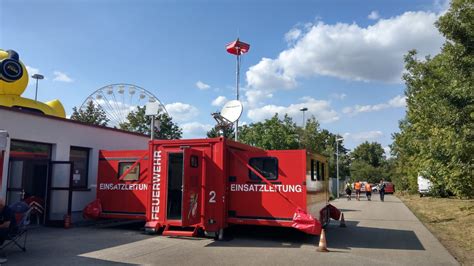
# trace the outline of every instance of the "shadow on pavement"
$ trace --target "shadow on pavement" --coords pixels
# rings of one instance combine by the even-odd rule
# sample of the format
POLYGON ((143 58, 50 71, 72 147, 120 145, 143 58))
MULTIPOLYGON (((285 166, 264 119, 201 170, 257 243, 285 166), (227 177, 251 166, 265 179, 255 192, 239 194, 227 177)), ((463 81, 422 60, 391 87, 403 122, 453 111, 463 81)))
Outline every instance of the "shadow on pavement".
POLYGON ((414 232, 409 230, 402 230, 365 227, 357 226, 358 222, 350 221, 346 221, 347 228, 341 228, 334 225, 329 226, 326 232, 326 236, 328 244, 328 248, 337 248, 341 249, 360 248, 388 249, 407 250, 425 250, 425 249, 414 232))
POLYGON ((225 237, 224 241, 215 241, 205 246, 208 247, 244 247, 267 248, 298 248, 304 245, 317 245, 320 237, 308 235, 293 228, 258 226, 249 226, 239 225, 237 226, 232 226, 225 231, 225 237))
POLYGON ((81 256, 82 254, 127 244, 152 237, 144 234, 140 230, 144 223, 133 223, 121 224, 110 224, 106 226, 100 225, 96 226, 80 227, 69 229, 46 227, 40 227, 29 230, 27 243, 26 245, 27 251, 23 252, 10 246, 5 252, 8 259, 8 265, 38 265, 38 262, 43 265, 87 265, 91 264, 96 265, 134 265, 132 264, 120 263, 81 256))

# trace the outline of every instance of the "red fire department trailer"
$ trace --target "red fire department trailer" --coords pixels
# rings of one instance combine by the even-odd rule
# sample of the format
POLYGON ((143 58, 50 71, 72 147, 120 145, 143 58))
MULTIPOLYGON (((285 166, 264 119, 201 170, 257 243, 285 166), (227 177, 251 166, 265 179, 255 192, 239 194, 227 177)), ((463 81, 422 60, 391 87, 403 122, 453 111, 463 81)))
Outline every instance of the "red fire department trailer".
POLYGON ((151 232, 161 232, 165 235, 195 236, 200 230, 209 236, 222 237, 222 230, 233 224, 240 224, 293 227, 310 234, 319 235, 322 225, 328 223, 330 218, 339 219, 340 212, 328 203, 328 162, 323 156, 309 154, 304 150, 264 150, 223 138, 179 140, 150 140, 148 151, 101 151, 97 187, 97 200, 87 206, 84 211, 85 216, 92 218, 121 218, 146 220, 146 231, 151 232))

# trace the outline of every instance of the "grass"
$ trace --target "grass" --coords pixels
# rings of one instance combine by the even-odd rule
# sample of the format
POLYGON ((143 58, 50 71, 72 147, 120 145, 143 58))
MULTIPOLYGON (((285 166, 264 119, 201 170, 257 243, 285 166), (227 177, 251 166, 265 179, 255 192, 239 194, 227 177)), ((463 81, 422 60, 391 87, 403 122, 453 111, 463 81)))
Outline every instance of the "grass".
POLYGON ((441 198, 423 197, 421 198, 417 195, 412 195, 400 193, 397 194, 407 206, 425 225, 440 241, 462 265, 474 265, 474 200, 463 200, 451 198, 441 198))

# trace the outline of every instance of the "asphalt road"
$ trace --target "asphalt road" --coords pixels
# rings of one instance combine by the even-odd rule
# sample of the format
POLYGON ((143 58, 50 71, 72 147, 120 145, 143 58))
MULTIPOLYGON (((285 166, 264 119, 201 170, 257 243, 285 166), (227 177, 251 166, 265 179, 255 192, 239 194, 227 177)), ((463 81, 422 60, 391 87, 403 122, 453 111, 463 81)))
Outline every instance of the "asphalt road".
POLYGON ((327 228, 327 237, 329 253, 319 253, 315 251, 320 237, 307 236, 291 229, 279 229, 263 227, 237 227, 227 231, 226 241, 216 241, 204 238, 179 238, 144 235, 140 230, 141 224, 94 226, 69 229, 49 228, 42 227, 31 230, 28 242, 28 250, 24 253, 10 246, 6 251, 9 265, 77 265, 94 264, 98 265, 131 264, 170 265, 329 265, 458 265, 456 261, 439 242, 421 223, 397 197, 387 195, 384 203, 375 198, 369 202, 364 198, 360 201, 340 199, 331 203, 344 211, 347 228, 340 228, 337 221, 327 228))

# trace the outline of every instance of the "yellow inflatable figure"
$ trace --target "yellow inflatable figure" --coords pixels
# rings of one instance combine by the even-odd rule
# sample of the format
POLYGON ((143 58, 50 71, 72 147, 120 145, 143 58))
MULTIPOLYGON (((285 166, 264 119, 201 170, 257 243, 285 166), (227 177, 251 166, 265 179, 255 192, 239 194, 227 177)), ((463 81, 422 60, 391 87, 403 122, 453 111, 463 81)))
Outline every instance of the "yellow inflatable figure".
POLYGON ((59 100, 54 100, 44 103, 21 97, 22 94, 26 89, 29 80, 29 76, 26 68, 19 59, 18 53, 12 50, 5 51, 0 49, 0 105, 10 107, 27 110, 48 115, 64 118, 66 117, 64 108, 59 100))

